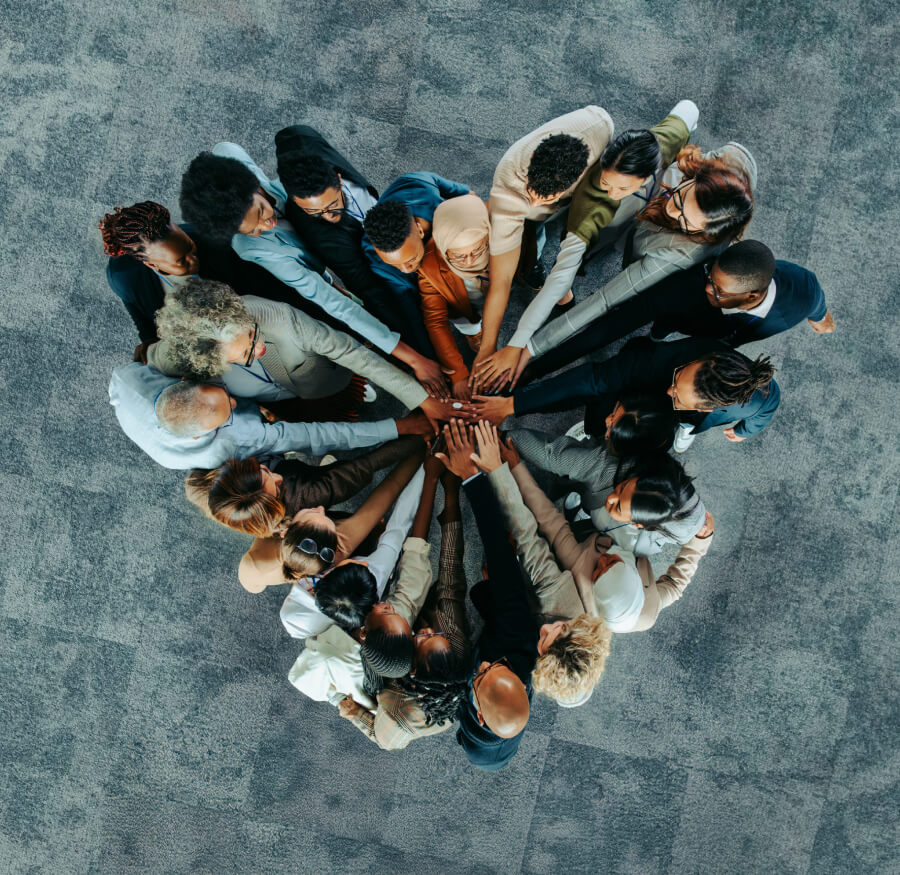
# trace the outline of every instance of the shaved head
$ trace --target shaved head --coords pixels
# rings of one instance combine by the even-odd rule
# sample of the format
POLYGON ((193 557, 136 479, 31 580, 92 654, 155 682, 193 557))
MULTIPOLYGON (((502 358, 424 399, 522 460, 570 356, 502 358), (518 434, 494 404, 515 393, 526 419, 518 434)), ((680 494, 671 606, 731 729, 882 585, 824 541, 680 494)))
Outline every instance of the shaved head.
POLYGON ((479 719, 497 736, 503 738, 512 738, 523 731, 529 719, 530 705, 526 689, 520 678, 505 665, 497 665, 486 674, 477 688, 476 695, 479 719))

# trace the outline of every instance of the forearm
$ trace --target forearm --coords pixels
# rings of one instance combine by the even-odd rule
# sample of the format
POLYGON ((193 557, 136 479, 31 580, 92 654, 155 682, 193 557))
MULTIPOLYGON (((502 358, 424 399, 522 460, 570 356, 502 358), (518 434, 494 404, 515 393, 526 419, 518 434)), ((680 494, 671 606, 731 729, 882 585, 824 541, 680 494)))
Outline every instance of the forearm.
POLYGON ((482 317, 482 350, 493 352, 496 348, 500 328, 509 298, 513 279, 521 252, 521 245, 508 252, 491 257, 489 270, 490 280, 489 290, 484 302, 482 317))
POLYGON ((410 530, 410 537, 419 538, 423 540, 427 540, 433 513, 438 479, 429 472, 426 472, 420 502, 410 530))
POLYGON ((564 239, 553 268, 541 290, 531 302, 521 317, 515 332, 508 345, 523 348, 535 333, 544 323, 554 307, 572 287, 573 283, 587 247, 584 241, 574 234, 569 232, 564 239))
POLYGON ((680 598, 695 574, 701 560, 710 548, 714 535, 705 538, 695 537, 681 548, 673 564, 657 579, 656 584, 660 597, 660 609, 665 608, 680 598))

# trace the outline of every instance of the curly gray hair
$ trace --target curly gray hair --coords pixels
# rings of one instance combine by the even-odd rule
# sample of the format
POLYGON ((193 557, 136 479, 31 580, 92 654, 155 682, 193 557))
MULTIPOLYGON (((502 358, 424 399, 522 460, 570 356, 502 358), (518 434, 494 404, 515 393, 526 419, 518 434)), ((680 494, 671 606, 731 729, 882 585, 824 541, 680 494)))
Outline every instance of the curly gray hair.
POLYGON ((185 371, 203 379, 221 376, 230 367, 224 352, 224 345, 244 333, 252 333, 254 320, 237 294, 227 284, 195 276, 190 278, 182 285, 167 294, 164 305, 155 315, 159 337, 168 341, 171 353, 185 371))

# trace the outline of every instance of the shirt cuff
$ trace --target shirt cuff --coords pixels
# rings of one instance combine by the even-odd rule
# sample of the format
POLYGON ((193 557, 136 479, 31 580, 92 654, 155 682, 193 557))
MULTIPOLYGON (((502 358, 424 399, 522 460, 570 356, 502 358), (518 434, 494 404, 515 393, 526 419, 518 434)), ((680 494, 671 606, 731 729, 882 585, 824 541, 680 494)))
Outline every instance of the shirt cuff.
POLYGON ((478 477, 483 473, 479 471, 462 481, 463 486, 471 482, 478 477))
POLYGON ((693 101, 689 100, 681 100, 668 114, 676 116, 684 121, 690 132, 695 131, 699 117, 699 109, 693 101))

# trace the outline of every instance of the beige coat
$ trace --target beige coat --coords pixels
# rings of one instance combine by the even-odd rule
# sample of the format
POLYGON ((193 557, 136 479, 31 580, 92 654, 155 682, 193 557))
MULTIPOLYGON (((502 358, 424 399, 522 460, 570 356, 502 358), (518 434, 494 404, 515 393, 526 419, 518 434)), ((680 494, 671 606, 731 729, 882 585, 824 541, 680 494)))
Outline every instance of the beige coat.
POLYGON ((495 170, 489 203, 491 219, 491 256, 500 255, 520 247, 525 219, 542 221, 555 214, 564 204, 559 203, 570 198, 577 186, 578 180, 553 204, 534 206, 530 204, 526 190, 528 169, 533 153, 542 140, 554 134, 567 134, 581 139, 589 148, 588 167, 594 164, 613 136, 614 125, 608 113, 598 106, 591 105, 551 120, 514 143, 503 156, 495 170))

